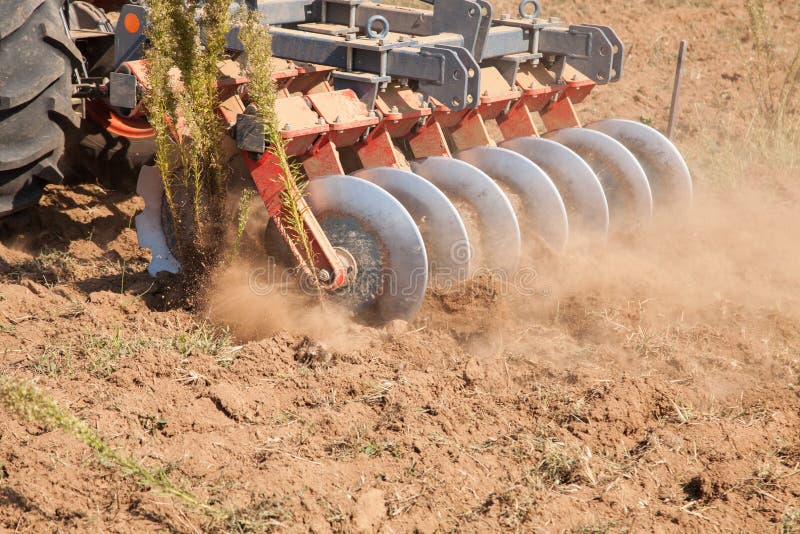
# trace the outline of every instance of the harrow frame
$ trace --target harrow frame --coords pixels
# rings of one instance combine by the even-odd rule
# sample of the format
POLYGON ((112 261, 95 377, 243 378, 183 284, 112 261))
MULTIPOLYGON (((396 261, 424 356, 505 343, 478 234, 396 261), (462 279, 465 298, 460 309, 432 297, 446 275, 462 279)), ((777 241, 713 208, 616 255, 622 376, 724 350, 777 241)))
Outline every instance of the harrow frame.
MULTIPOLYGON (((555 18, 539 18, 539 0, 521 0, 518 17, 497 16, 487 0, 435 0, 430 10, 382 5, 379 0, 243 0, 235 3, 258 12, 261 23, 268 25, 272 44, 272 72, 279 94, 275 108, 287 154, 299 162, 308 180, 348 175, 356 163, 366 171, 354 173, 362 179, 385 185, 409 179, 396 190, 412 196, 439 186, 465 201, 488 221, 512 218, 499 225, 511 232, 511 258, 496 258, 486 267, 512 271, 518 263, 519 235, 534 237, 555 253, 563 249, 569 227, 592 221, 603 241, 609 229, 624 226, 618 199, 635 190, 641 219, 631 219, 630 227, 645 224, 654 201, 651 191, 679 190, 683 205, 691 201, 691 179, 678 151, 656 132, 613 121, 589 126, 598 132, 570 136, 571 130, 584 128, 575 108, 598 86, 621 80, 625 47, 612 28, 593 24, 570 25, 555 18), (569 148, 566 139, 580 139, 574 148, 625 160, 621 162, 584 160, 569 148), (579 171, 575 177, 552 168, 554 162, 571 162, 579 171), (441 171, 448 168, 472 177, 459 186, 441 171), (544 136, 562 142, 556 151, 553 141, 522 142, 544 136), (507 195, 515 196, 523 204, 512 209, 507 195), (487 206, 477 193, 496 199, 487 206)), ((281 203, 284 184, 279 163, 266 144, 263 129, 247 99, 247 80, 235 59, 244 50, 234 26, 225 39, 231 58, 219 70, 220 118, 225 123, 267 211, 301 267, 314 270, 325 290, 346 290, 359 266, 352 256, 330 241, 313 208, 300 198, 303 223, 314 253, 310 266, 290 240, 281 203)), ((113 67, 107 78, 91 78, 76 70, 76 95, 84 101, 86 115, 116 136, 142 138, 154 135, 138 97, 147 90, 147 66, 141 52, 146 41, 147 9, 138 3, 122 5, 113 33, 106 24, 96 35, 75 29, 74 38, 113 38, 113 67)), ((400 209, 433 205, 408 196, 400 209)), ((158 256, 171 256, 163 238, 158 236, 158 256)), ((418 301, 397 316, 409 319, 418 307, 418 301)), ((326 181, 328 190, 337 183, 353 187, 351 179, 326 181)), ((457 212, 452 237, 464 229, 457 212)), ((382 197, 372 189, 361 189, 376 202, 382 197)), ((430 258, 429 271, 434 272, 442 258, 430 258)), ((458 211, 447 200, 438 204, 446 211, 458 211)), ((158 264, 178 266, 175 260, 158 264)), ((425 217, 414 223, 424 227, 425 217)))

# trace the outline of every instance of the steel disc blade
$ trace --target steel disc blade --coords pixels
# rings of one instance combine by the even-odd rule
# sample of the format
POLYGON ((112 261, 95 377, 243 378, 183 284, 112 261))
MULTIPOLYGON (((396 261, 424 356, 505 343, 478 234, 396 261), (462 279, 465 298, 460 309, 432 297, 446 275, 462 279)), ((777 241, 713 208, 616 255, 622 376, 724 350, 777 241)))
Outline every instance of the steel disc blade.
POLYGON ((412 320, 421 305, 426 291, 428 276, 427 257, 422 237, 413 219, 400 202, 378 186, 357 177, 337 175, 311 179, 307 190, 309 205, 333 246, 345 249, 354 257, 358 271, 356 279, 338 292, 343 302, 359 313, 375 311, 386 321, 397 319, 412 320))
POLYGON ((652 217, 653 203, 651 191, 645 172, 634 155, 623 145, 609 136, 598 131, 581 128, 567 128, 546 133, 545 136, 566 146, 578 154, 593 170, 600 180, 608 201, 611 233, 633 233, 643 226, 648 224, 652 217))
POLYGON ((463 220, 468 221, 469 243, 454 253, 461 257, 471 257, 472 270, 483 269, 511 274, 516 270, 519 261, 521 242, 519 225, 511 203, 500 187, 482 171, 467 163, 446 157, 430 157, 410 162, 412 171, 428 180, 455 202, 463 220), (477 253, 471 255, 470 250, 477 253))
POLYGON ((455 206, 436 186, 422 177, 407 170, 390 167, 375 167, 356 171, 353 175, 376 184, 396 198, 406 209, 417 224, 424 241, 429 264, 429 285, 433 287, 448 287, 465 280, 470 270, 469 240, 465 226, 455 206), (460 253, 459 248, 466 246, 467 255, 460 253))
POLYGON ((684 159, 675 145, 665 136, 650 126, 630 120, 616 119, 606 119, 589 124, 587 128, 600 131, 612 137, 624 145, 632 152, 642 166, 648 178, 652 191, 656 214, 663 208, 687 208, 692 204, 693 188, 691 175, 684 159))
POLYGON ((605 238, 608 232, 609 222, 609 214, 607 200, 599 179, 589 165, 573 151, 565 146, 549 139, 534 137, 521 137, 503 142, 500 146, 518 153, 528 158, 544 170, 556 185, 567 209, 570 231, 605 238))
POLYGON ((518 213, 518 218, 525 221, 522 228, 523 238, 529 229, 551 249, 559 253, 564 249, 568 236, 568 223, 565 205, 554 183, 541 168, 525 157, 510 150, 494 147, 475 147, 455 154, 456 158, 474 165, 518 196, 522 204, 521 208, 524 213, 518 213))
POLYGON ((162 223, 162 208, 164 190, 161 174, 156 166, 142 166, 137 182, 136 193, 144 199, 145 207, 143 211, 135 217, 135 222, 138 241, 140 247, 150 249, 152 256, 151 262, 148 266, 148 272, 154 276, 161 272, 176 273, 180 271, 180 264, 170 251, 162 223))

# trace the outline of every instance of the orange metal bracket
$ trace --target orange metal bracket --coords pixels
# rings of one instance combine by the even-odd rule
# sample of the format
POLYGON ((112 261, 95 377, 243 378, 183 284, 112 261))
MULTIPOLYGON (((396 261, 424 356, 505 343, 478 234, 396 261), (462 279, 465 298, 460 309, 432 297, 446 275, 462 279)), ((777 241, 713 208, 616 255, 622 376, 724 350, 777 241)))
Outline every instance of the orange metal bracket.
POLYGON ((558 100, 552 101, 550 105, 540 112, 540 115, 544 124, 548 131, 571 127, 582 127, 571 100, 567 96, 558 100))
MULTIPOLYGON (((306 265, 306 259, 294 244, 285 220, 286 216, 281 197, 286 191, 285 185, 282 179, 283 171, 276 156, 270 151, 265 152, 259 159, 255 160, 250 153, 242 151, 243 156, 254 183, 270 216, 280 231, 295 257, 301 265, 306 265)), ((319 270, 323 269, 332 274, 330 283, 322 287, 329 289, 334 289, 345 284, 347 277, 347 267, 342 261, 299 192, 295 190, 294 194, 302 218, 304 229, 311 245, 314 265, 312 267, 319 270)))

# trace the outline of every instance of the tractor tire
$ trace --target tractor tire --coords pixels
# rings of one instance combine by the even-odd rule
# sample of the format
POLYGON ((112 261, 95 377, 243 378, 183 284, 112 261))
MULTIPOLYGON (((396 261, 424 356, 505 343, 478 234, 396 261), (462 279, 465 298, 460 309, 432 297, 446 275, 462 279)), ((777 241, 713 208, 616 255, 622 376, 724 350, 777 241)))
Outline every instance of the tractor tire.
POLYGON ((67 128, 77 127, 77 118, 72 108, 72 67, 81 58, 64 27, 62 15, 64 0, 19 0, 0 2, 0 217, 23 209, 37 203, 47 183, 58 183, 64 178, 57 165, 64 152, 67 128))
POLYGON ((73 157, 70 163, 73 172, 94 178, 110 188, 129 193, 135 192, 139 173, 143 165, 154 165, 156 146, 154 138, 127 138, 113 134, 99 126, 87 118, 81 124, 78 146, 78 157, 73 157))

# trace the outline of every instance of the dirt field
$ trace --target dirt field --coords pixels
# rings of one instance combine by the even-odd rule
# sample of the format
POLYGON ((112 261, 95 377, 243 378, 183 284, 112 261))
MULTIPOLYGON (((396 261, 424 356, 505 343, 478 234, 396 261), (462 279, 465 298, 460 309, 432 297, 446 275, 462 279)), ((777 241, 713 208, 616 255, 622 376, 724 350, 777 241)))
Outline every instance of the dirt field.
MULTIPOLYGON (((614 27, 628 46, 624 81, 601 89, 578 110, 586 119, 622 115, 664 128, 678 39, 691 40, 679 141, 695 177, 696 201, 690 216, 668 217, 635 241, 569 254, 555 265, 540 265, 526 295, 498 283, 477 282, 454 294, 431 294, 416 322, 377 329, 327 315, 299 297, 255 296, 247 284, 259 257, 219 274, 204 305, 186 303, 167 276, 154 280, 146 274, 148 252, 138 248, 132 219, 142 200, 89 181, 51 188, 38 208, 0 221, 0 374, 28 379, 86 421, 116 447, 210 503, 235 512, 230 520, 215 522, 99 463, 90 450, 70 436, 0 414, 0 526, 21 532, 267 530, 330 532, 612 532, 671 531, 800 532, 800 211, 799 148, 767 149, 756 102, 768 92, 755 77, 753 41, 744 4, 727 0, 544 2, 545 13, 614 27)), ((800 5, 779 0, 770 4, 774 32, 792 28, 774 54, 784 59, 797 44, 800 5)), ((258 248, 258 218, 252 218, 245 247, 258 248)))

